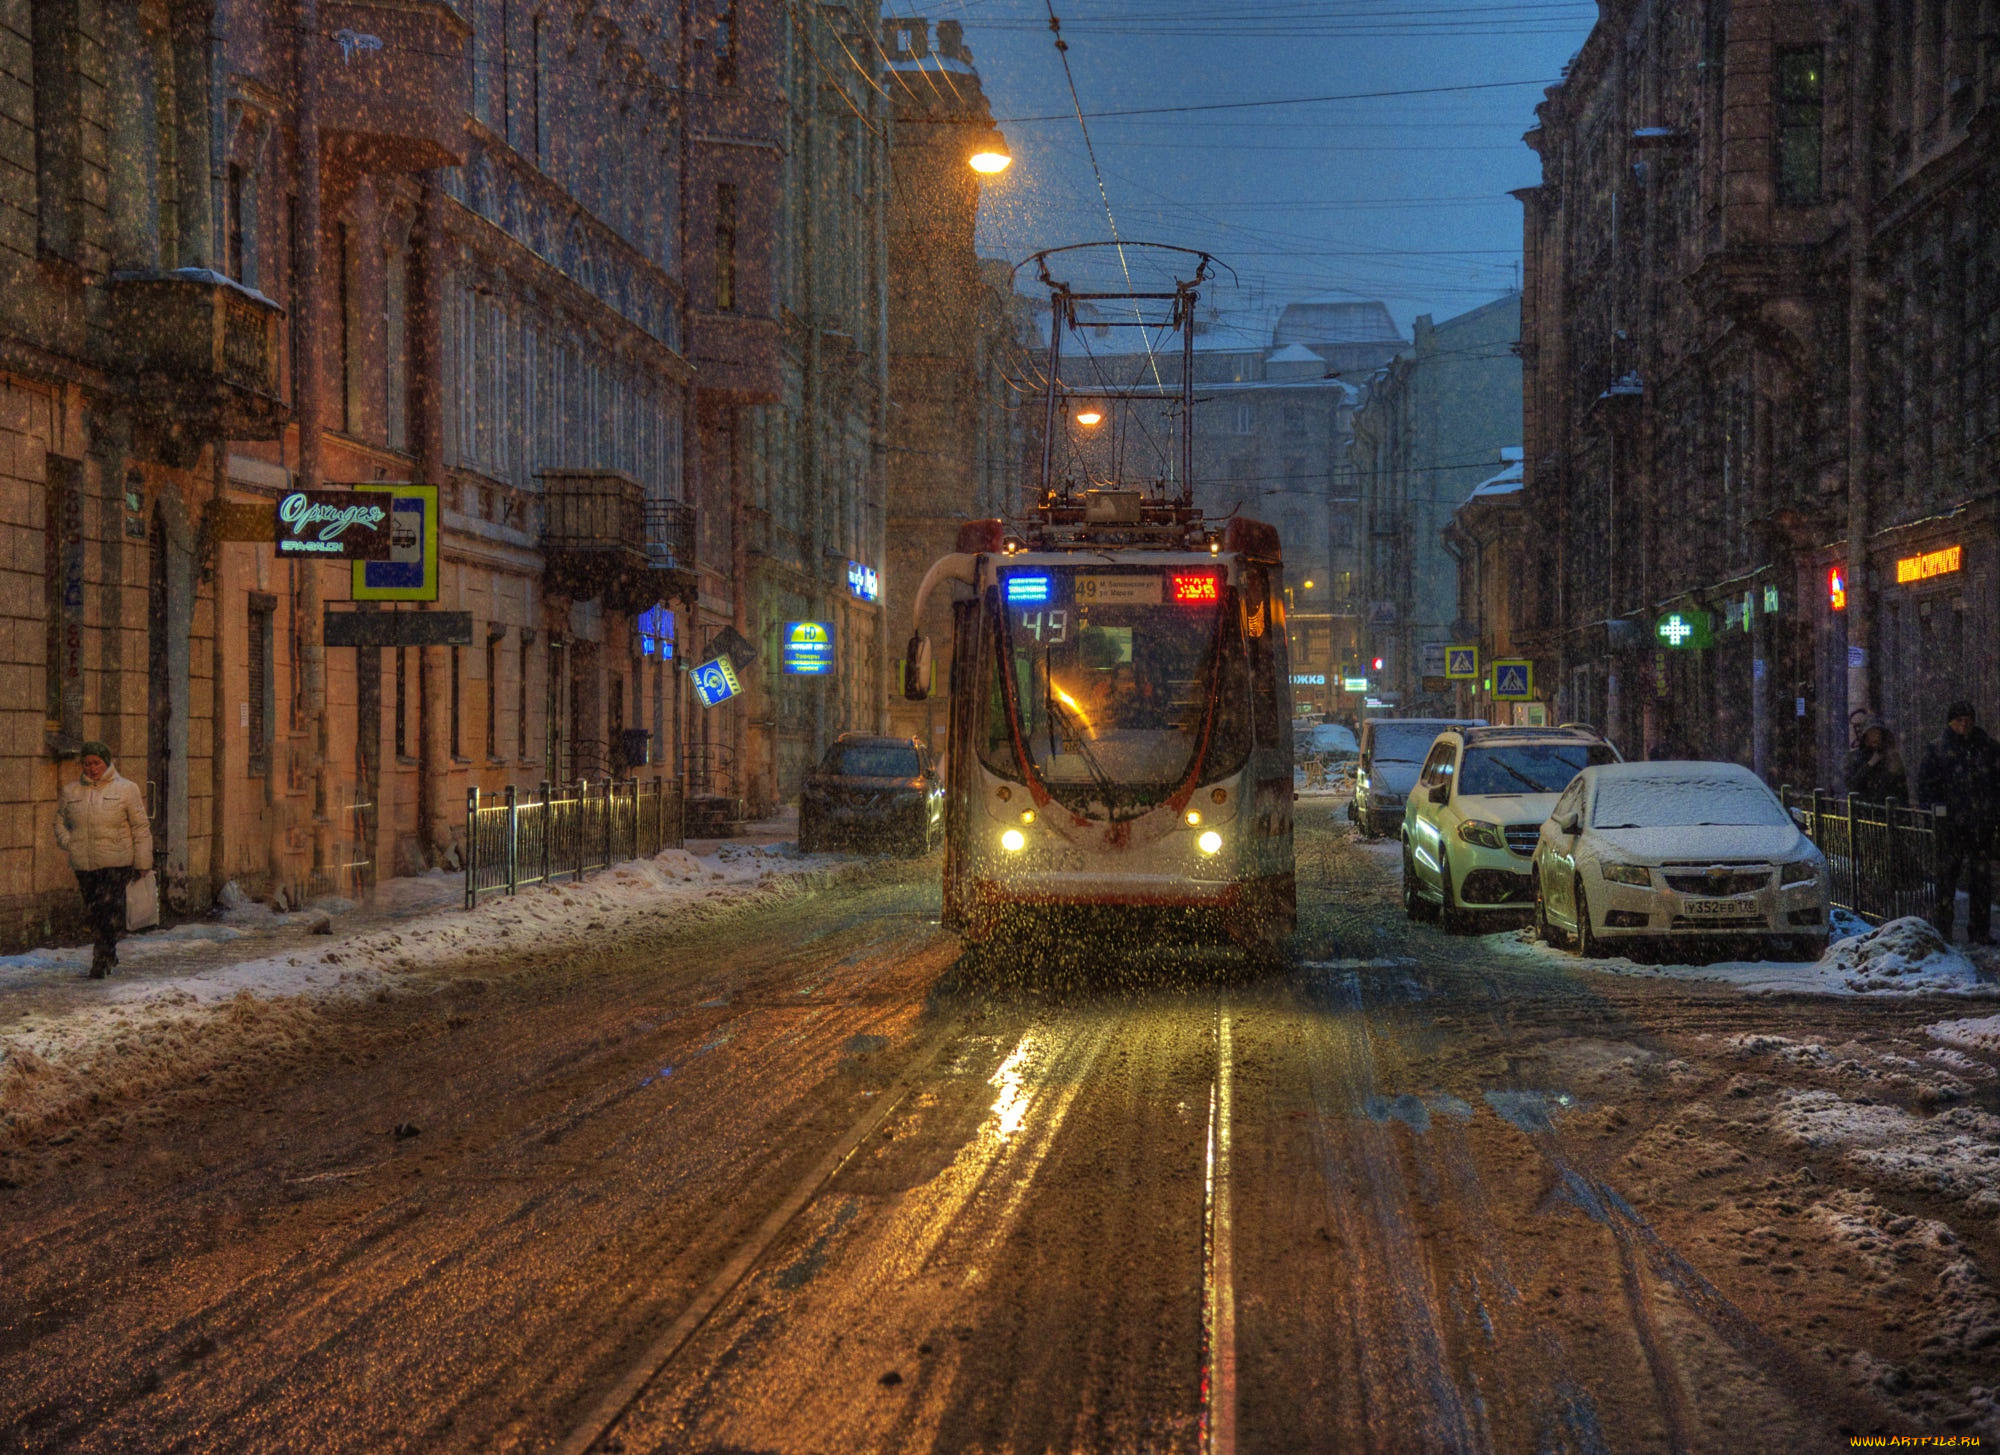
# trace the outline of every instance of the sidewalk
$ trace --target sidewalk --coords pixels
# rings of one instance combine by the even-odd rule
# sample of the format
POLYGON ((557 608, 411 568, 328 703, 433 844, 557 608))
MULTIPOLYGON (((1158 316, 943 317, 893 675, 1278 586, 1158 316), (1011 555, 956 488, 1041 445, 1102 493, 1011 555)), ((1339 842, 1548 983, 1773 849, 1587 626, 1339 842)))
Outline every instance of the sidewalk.
POLYGON ((89 946, 47 948, 0 958, 0 1154, 88 1102, 117 1100, 139 1084, 154 1089, 226 1063, 255 1040, 311 1038, 310 1022, 326 1004, 424 991, 468 971, 490 978, 547 963, 548 957, 613 941, 667 910, 698 919, 758 894, 810 892, 814 877, 863 863, 850 855, 799 855, 794 847, 795 817, 780 815, 724 840, 695 840, 647 860, 626 861, 578 880, 493 896, 469 912, 463 908, 464 875, 439 871, 382 882, 366 904, 326 899, 290 915, 249 903, 211 919, 129 937, 120 946, 121 965, 107 981, 88 980, 89 946))

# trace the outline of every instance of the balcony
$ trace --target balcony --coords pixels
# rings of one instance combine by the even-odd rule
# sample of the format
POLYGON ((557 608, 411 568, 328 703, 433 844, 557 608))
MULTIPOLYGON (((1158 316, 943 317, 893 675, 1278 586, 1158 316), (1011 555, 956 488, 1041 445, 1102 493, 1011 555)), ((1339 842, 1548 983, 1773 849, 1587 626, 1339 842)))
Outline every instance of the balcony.
POLYGON ((320 26, 331 39, 331 49, 320 70, 322 132, 343 137, 366 167, 377 171, 412 172, 462 164, 466 159, 465 117, 468 110, 466 50, 472 30, 451 5, 441 0, 326 0, 319 9, 320 26))
POLYGON ((279 326, 283 311, 272 301, 212 271, 191 268, 163 274, 117 274, 109 284, 110 304, 107 328, 113 366, 124 376, 138 402, 141 413, 198 448, 201 436, 223 435, 240 439, 275 438, 290 418, 290 408, 279 396, 279 326))
POLYGON ((623 474, 609 471, 566 471, 541 473, 545 504, 543 543, 547 589, 574 599, 599 599, 611 610, 636 613, 660 602, 692 602, 696 594, 694 510, 677 502, 648 500, 643 486, 623 474))

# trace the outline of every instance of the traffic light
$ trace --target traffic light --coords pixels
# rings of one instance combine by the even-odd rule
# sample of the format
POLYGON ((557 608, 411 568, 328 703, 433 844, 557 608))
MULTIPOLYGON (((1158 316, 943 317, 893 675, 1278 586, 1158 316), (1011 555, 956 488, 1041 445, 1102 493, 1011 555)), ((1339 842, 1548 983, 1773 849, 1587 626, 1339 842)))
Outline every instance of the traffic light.
POLYGON ((1385 668, 1385 658, 1378 656, 1372 659, 1372 670, 1379 673, 1385 668))

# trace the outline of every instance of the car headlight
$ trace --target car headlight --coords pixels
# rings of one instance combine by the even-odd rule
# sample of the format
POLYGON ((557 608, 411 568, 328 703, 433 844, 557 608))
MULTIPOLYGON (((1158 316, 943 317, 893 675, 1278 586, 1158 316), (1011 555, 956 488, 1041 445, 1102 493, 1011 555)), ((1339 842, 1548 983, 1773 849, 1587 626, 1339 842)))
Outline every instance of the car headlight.
POLYGON ((1222 847, 1222 836, 1214 830, 1209 830, 1202 833, 1197 840, 1197 845, 1204 854, 1213 856, 1218 853, 1222 847))
POLYGON ((1009 853, 1020 852, 1025 846, 1026 839, 1022 832, 1017 829, 1009 828, 1002 833, 1000 841, 1003 850, 1009 853))
POLYGON ((1465 842, 1492 849, 1505 850, 1507 846, 1503 830, 1499 825, 1483 821, 1469 820, 1460 823, 1456 835, 1465 842))
POLYGON ((1605 881, 1641 887, 1651 888, 1651 872, 1644 866, 1620 863, 1606 863, 1600 865, 1600 872, 1605 881))
POLYGON ((1780 880, 1781 887, 1790 887, 1817 882, 1820 871, 1817 861, 1803 860, 1783 864, 1780 880))

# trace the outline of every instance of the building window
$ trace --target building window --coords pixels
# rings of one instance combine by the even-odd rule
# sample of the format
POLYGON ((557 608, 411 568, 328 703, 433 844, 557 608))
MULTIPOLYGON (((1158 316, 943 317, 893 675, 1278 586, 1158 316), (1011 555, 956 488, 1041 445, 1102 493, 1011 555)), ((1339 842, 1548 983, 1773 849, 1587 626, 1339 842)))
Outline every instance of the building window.
POLYGON ((716 307, 723 311, 735 310, 737 304, 737 208, 736 187, 730 183, 718 183, 716 190, 715 229, 716 307))
POLYGON ((1824 53, 1820 46, 1782 49, 1776 57, 1777 99, 1776 157, 1778 201, 1783 205, 1797 206, 1818 204, 1822 194, 1824 53))
POLYGON ((462 658, 460 648, 453 646, 446 649, 449 655, 449 710, 450 752, 455 759, 463 757, 462 724, 462 658))
POLYGON ((1231 432, 1238 435, 1248 435, 1254 432, 1254 407, 1249 400, 1240 400, 1233 404, 1231 412, 1231 432))
POLYGON ((520 634, 517 658, 517 758, 523 762, 529 761, 529 648, 533 640, 533 631, 524 627, 520 634))
POLYGON ((277 604, 275 596, 252 592, 247 615, 246 692, 246 768, 251 777, 268 774, 271 754, 271 728, 275 698, 275 679, 273 653, 273 627, 277 604))
POLYGON ((395 658, 394 711, 394 748, 399 759, 409 758, 408 711, 408 648, 399 647, 394 649, 395 658))
POLYGON ((1300 404, 1288 404, 1284 406, 1283 419, 1284 434, 1288 437, 1302 437, 1307 433, 1308 423, 1306 407, 1300 404))
POLYGON ((502 633, 499 628, 489 628, 485 657, 486 679, 486 754, 488 758, 497 760, 499 756, 498 713, 498 681, 499 643, 502 633))
POLYGON ((739 0, 720 0, 717 10, 713 44, 715 64, 715 79, 718 85, 733 85, 738 78, 739 0))
POLYGON ((409 254, 406 246, 396 245, 387 250, 384 261, 384 320, 385 334, 384 365, 386 446, 392 450, 403 451, 408 448, 407 326, 409 254))
POLYGON ((361 352, 357 248, 352 231, 345 222, 336 225, 337 291, 341 432, 350 435, 357 433, 360 418, 359 397, 361 352))
POLYGON ((240 165, 232 163, 227 170, 226 199, 227 227, 225 267, 228 276, 249 285, 254 281, 246 274, 245 219, 244 209, 245 173, 240 165))
POLYGON ((75 6, 37 3, 30 6, 35 170, 38 238, 41 249, 55 257, 73 257, 80 242, 80 195, 82 179, 82 82, 75 6))
POLYGON ((46 731, 64 740, 78 740, 82 734, 83 690, 83 615, 85 588, 85 554, 81 463, 51 454, 46 457, 45 504, 45 599, 46 731))

